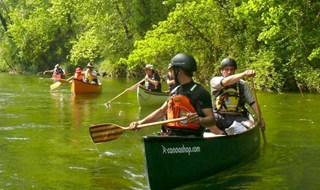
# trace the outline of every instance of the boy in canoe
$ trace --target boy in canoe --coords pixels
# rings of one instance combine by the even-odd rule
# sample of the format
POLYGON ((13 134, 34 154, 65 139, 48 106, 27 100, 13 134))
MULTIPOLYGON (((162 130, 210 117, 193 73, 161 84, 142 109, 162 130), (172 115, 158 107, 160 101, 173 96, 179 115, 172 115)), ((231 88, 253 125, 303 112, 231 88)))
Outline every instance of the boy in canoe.
POLYGON ((255 70, 247 70, 241 73, 237 74, 235 73, 237 69, 237 64, 235 60, 230 58, 226 58, 221 61, 220 67, 220 71, 222 76, 213 77, 210 82, 211 92, 213 96, 214 112, 215 118, 217 122, 218 129, 224 130, 232 125, 234 121, 236 121, 249 128, 253 127, 254 125, 253 121, 249 120, 245 104, 248 104, 256 114, 257 118, 262 118, 259 122, 259 127, 264 127, 265 125, 263 118, 260 117, 259 108, 257 103, 252 93, 249 85, 242 79, 247 77, 249 78, 255 76, 255 70))
POLYGON ((130 124, 129 129, 136 130, 138 125, 153 122, 160 120, 165 116, 168 120, 187 116, 187 119, 182 121, 169 123, 166 126, 166 131, 163 132, 167 135, 184 136, 191 136, 202 137, 206 127, 210 127, 215 125, 214 114, 213 116, 211 97, 209 92, 199 84, 193 81, 193 74, 197 69, 197 65, 195 60, 192 56, 181 53, 174 56, 171 61, 175 82, 178 86, 171 91, 169 99, 159 108, 145 118, 130 124))
POLYGON ((49 72, 52 73, 52 78, 55 79, 61 79, 65 78, 65 72, 64 70, 59 63, 55 65, 54 69, 50 70, 47 70, 42 73, 45 74, 49 72))
POLYGON ((150 91, 155 92, 161 92, 162 88, 161 83, 161 78, 157 71, 156 70, 153 65, 149 64, 148 63, 145 67, 145 71, 146 75, 145 76, 140 82, 133 86, 128 89, 130 91, 136 90, 139 86, 140 85, 144 85, 145 88, 150 91))
POLYGON ((161 80, 160 76, 156 70, 155 69, 153 65, 149 64, 148 63, 145 67, 145 73, 146 71, 145 79, 141 84, 141 85, 145 85, 146 89, 150 90, 151 91, 157 92, 161 92, 161 80))
POLYGON ((75 71, 74 75, 67 79, 68 82, 72 82, 70 81, 75 80, 83 81, 84 77, 84 73, 82 69, 80 68, 82 67, 77 67, 75 71))

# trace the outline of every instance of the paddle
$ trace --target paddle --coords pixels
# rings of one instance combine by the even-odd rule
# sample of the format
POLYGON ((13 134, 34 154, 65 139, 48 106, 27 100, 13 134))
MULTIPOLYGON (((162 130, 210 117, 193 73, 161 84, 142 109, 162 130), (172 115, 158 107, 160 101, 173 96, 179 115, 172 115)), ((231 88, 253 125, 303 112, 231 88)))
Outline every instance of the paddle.
POLYGON ((50 90, 53 90, 59 87, 62 83, 60 82, 55 82, 54 84, 50 85, 50 90))
POLYGON ((57 88, 63 83, 69 83, 68 78, 67 80, 63 79, 59 79, 59 81, 54 83, 55 84, 50 85, 50 89, 53 90, 57 88))
MULTIPOLYGON (((258 101, 256 91, 254 84, 253 78, 251 78, 251 83, 253 90, 254 96, 256 101, 257 109, 258 109, 259 121, 261 121, 262 117, 262 115, 258 101)), ((265 144, 267 143, 265 133, 265 126, 262 127, 261 125, 260 127, 263 138, 263 140, 265 144)))
POLYGON ((142 79, 142 80, 130 87, 126 89, 122 92, 110 100, 106 103, 104 104, 106 107, 110 107, 110 102, 114 100, 122 95, 134 87, 138 85, 146 79, 142 79))
POLYGON ((64 83, 70 83, 70 79, 71 80, 74 78, 72 77, 71 77, 67 79, 59 79, 59 82, 64 83))
MULTIPOLYGON (((116 139, 126 131, 131 129, 128 128, 130 127, 122 127, 115 124, 109 123, 104 123, 106 124, 102 124, 94 125, 90 126, 89 131, 92 139, 94 143, 97 143, 111 141, 116 139)), ((185 120, 188 117, 183 117, 181 118, 173 119, 144 124, 138 125, 137 128, 139 129, 152 126, 173 122, 185 120)))

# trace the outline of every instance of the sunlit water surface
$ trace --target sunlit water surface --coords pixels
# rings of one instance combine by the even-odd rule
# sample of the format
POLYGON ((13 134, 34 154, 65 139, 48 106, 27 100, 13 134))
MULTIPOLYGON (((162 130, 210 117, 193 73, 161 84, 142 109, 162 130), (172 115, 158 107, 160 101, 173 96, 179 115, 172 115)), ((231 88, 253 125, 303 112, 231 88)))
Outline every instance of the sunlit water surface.
MULTIPOLYGON (((87 128, 92 124, 111 123, 126 126, 131 122, 143 117, 151 112, 156 108, 139 109, 135 92, 128 92, 112 102, 110 108, 103 105, 108 101, 139 80, 115 79, 103 78, 103 93, 99 95, 76 96, 70 95, 70 84, 62 84, 57 90, 49 91, 52 80, 45 76, 0 74, 0 189, 148 189, 144 169, 143 151, 141 137, 158 131, 159 127, 151 127, 135 132, 126 132, 117 139, 111 142, 96 144, 92 142, 87 128)), ((178 188, 179 189, 313 189, 320 189, 320 116, 319 112, 320 102, 320 94, 312 94, 286 93, 282 94, 268 93, 257 93, 267 128, 266 135, 268 144, 262 148, 259 156, 252 160, 197 182, 178 188)))

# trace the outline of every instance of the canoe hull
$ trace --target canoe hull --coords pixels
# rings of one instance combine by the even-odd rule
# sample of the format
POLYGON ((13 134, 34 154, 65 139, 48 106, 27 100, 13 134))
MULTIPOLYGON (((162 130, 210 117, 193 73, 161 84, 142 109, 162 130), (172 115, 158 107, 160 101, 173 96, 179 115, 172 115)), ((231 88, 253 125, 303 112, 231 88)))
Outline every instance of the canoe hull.
POLYGON ((73 80, 71 86, 71 91, 74 95, 87 94, 97 94, 101 93, 102 89, 102 85, 92 84, 87 83, 77 80, 73 80))
POLYGON ((152 92, 140 86, 139 86, 137 90, 137 97, 138 103, 140 107, 157 106, 161 106, 168 98, 169 97, 169 93, 161 92, 152 92))
POLYGON ((202 179, 233 166, 256 155, 259 151, 260 143, 260 137, 259 128, 256 127, 241 134, 228 136, 224 136, 205 138, 168 137, 147 136, 143 138, 145 153, 145 167, 148 178, 148 182, 150 189, 170 189, 195 181, 202 179))
POLYGON ((59 81, 61 79, 65 79, 65 75, 60 74, 58 75, 53 75, 51 79, 55 81, 59 81))

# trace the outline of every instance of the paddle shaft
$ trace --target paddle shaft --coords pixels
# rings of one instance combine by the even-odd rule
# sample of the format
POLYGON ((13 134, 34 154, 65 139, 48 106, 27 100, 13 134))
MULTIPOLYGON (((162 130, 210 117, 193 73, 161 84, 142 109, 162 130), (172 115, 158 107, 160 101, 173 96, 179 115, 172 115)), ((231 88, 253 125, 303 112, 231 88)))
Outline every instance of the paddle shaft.
MULTIPOLYGON (((111 123, 107 124, 104 124, 94 125, 89 128, 89 130, 92 140, 96 143, 111 141, 116 139, 124 133, 125 131, 130 130, 132 130, 128 127, 123 127, 113 124, 109 124, 111 123)), ((175 119, 168 120, 155 122, 151 123, 143 124, 137 126, 137 129, 158 125, 167 123, 181 121, 181 120, 185 120, 188 117, 184 117, 175 119)))
POLYGON ((142 80, 137 83, 126 89, 122 92, 107 102, 108 105, 111 101, 112 101, 119 97, 125 93, 131 88, 137 85, 138 85, 146 79, 144 79, 142 80))
MULTIPOLYGON (((253 89, 253 93, 255 98, 256 103, 258 112, 258 118, 260 122, 262 118, 262 115, 260 107, 258 101, 255 87, 254 82, 252 77, 251 80, 251 84, 253 89)), ((265 128, 265 125, 264 127, 260 127, 264 143, 266 144, 265 128)))
MULTIPOLYGON (((164 124, 174 122, 185 120, 188 118, 186 117, 181 117, 183 118, 179 118, 167 120, 155 122, 143 124, 137 126, 138 129, 152 126, 164 124)), ((124 129, 128 129, 130 128, 126 128, 124 129)))

